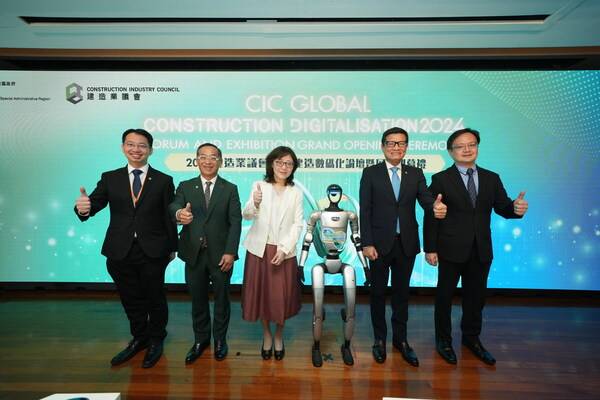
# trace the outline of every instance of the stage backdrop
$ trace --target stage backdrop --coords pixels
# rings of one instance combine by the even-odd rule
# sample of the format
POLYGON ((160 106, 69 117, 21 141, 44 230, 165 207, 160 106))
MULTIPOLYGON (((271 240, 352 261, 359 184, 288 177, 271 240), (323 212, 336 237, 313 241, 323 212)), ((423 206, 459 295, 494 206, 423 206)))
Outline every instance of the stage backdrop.
MULTIPOLYGON (((224 157, 223 177, 237 184, 243 205, 249 197, 252 182, 263 177, 265 155, 277 145, 289 145, 303 159, 295 181, 305 194, 305 215, 322 206, 326 187, 333 182, 342 186, 347 197, 342 207, 359 211, 358 197, 361 169, 382 159, 380 140, 383 131, 395 125, 405 128, 411 136, 406 162, 424 169, 426 177, 452 165, 444 144, 451 131, 468 126, 481 131, 479 165, 499 173, 511 198, 524 190, 531 207, 523 220, 492 219, 495 257, 488 285, 493 288, 600 290, 600 162, 600 75, 599 71, 459 72, 343 71, 245 72, 56 72, 0 71, 0 282, 110 282, 100 250, 108 222, 108 209, 82 224, 72 210, 81 185, 92 191, 102 172, 126 165, 120 146, 121 134, 126 128, 144 127, 156 137, 150 165, 174 176, 175 184, 199 174, 193 158, 197 145, 209 141, 221 147, 224 157)), ((423 253, 417 257, 411 285, 425 287, 436 285, 436 270, 424 261, 423 253)), ((183 264, 177 259, 167 268, 167 282, 184 282, 183 264)), ((242 283, 245 250, 240 246, 240 260, 235 264, 232 283, 242 283)), ((349 243, 343 254, 345 261, 360 267, 353 247, 349 243)), ((320 261, 313 245, 307 267, 320 261)), ((327 284, 341 284, 338 276, 328 276, 327 284)), ((357 267, 358 283, 365 281, 361 269, 357 267)), ((244 221, 242 239, 250 226, 244 221)))

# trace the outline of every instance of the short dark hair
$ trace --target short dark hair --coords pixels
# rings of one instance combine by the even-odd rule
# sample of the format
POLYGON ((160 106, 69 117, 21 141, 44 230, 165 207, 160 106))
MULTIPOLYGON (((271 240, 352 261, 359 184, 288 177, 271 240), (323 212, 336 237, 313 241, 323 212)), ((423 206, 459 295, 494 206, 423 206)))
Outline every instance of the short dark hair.
POLYGON ((285 146, 279 146, 274 149, 267 155, 266 160, 266 172, 264 178, 265 181, 269 183, 275 183, 275 178, 274 174, 273 165, 274 161, 283 157, 287 155, 291 156, 294 164, 292 172, 286 180, 286 185, 293 186, 294 172, 298 169, 299 163, 297 157, 293 150, 289 147, 285 146))
POLYGON ((150 148, 152 148, 153 144, 153 138, 151 134, 147 131, 143 129, 139 128, 135 129, 127 129, 122 135, 122 144, 124 144, 127 136, 132 133, 140 135, 145 137, 147 140, 150 148))
POLYGON ((219 158, 222 160, 222 153, 220 149, 215 145, 211 143, 206 142, 198 146, 197 150, 196 151, 196 156, 198 156, 198 154, 201 148, 209 146, 214 148, 217 150, 219 158))
POLYGON ((399 134, 404 134, 406 138, 406 142, 408 143, 409 137, 407 131, 402 128, 398 127, 394 127, 387 129, 383 134, 381 140, 381 145, 385 145, 386 140, 387 136, 391 135, 392 134, 396 134, 401 133, 399 134))
POLYGON ((474 135, 478 145, 480 142, 480 135, 478 131, 470 128, 462 128, 464 129, 457 130, 451 134, 449 138, 447 140, 447 150, 451 150, 454 142, 459 136, 466 133, 470 133, 474 135))

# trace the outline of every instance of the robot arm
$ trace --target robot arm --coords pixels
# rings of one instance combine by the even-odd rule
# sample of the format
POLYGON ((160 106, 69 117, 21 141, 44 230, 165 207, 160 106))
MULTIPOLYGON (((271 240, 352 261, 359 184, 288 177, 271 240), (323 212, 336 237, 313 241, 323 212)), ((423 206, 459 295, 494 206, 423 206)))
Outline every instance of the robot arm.
POLYGON ((313 241, 313 234, 316 223, 320 217, 321 213, 322 212, 318 211, 311 214, 307 223, 307 229, 304 237, 303 242, 302 250, 298 267, 298 275, 301 282, 305 282, 304 273, 304 266, 308 257, 310 247, 313 241))
POLYGON ((349 217, 352 234, 351 235, 351 239, 354 244, 357 254, 358 258, 362 265, 365 276, 365 281, 364 285, 369 287, 371 279, 369 267, 365 258, 362 251, 362 246, 360 237, 359 233, 358 218, 355 213, 350 213, 349 217))

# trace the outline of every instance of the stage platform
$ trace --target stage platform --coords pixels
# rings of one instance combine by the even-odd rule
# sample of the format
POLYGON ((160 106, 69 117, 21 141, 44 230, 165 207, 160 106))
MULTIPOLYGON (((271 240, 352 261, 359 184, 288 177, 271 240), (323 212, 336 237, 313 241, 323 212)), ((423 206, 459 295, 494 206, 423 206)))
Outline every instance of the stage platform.
POLYGON ((486 366, 460 345, 459 323, 460 309, 457 301, 453 309, 454 345, 458 358, 458 366, 447 365, 435 352, 433 325, 433 296, 418 295, 411 298, 409 329, 409 340, 422 364, 417 368, 407 365, 388 339, 388 360, 383 364, 376 364, 371 356, 372 333, 367 295, 358 298, 355 337, 353 341, 354 367, 344 366, 339 349, 343 339, 340 315, 342 296, 328 293, 322 347, 327 359, 321 368, 313 368, 310 357, 312 308, 310 295, 304 295, 301 313, 288 321, 285 332, 286 355, 283 361, 263 361, 260 356, 261 324, 242 321, 238 294, 233 296, 231 321, 228 335, 229 355, 225 361, 215 362, 210 349, 191 366, 184 365, 184 357, 193 340, 188 296, 183 293, 169 293, 170 316, 164 356, 154 368, 147 370, 141 368, 143 352, 121 367, 111 367, 109 361, 129 340, 128 325, 116 292, 96 292, 2 291, 0 297, 0 399, 39 399, 55 393, 78 393, 109 392, 120 393, 122 399, 322 399, 333 400, 398 398, 443 399, 600 399, 600 303, 599 299, 491 297, 485 311, 483 342, 498 361, 494 367, 486 366))

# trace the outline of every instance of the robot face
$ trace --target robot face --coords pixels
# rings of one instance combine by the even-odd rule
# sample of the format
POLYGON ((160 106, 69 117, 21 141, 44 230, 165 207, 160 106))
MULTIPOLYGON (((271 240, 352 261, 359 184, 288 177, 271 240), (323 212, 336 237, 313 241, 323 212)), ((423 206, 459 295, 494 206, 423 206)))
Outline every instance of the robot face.
POLYGON ((339 185, 331 184, 327 189, 327 195, 330 202, 334 204, 338 204, 340 201, 342 197, 342 189, 339 185))

